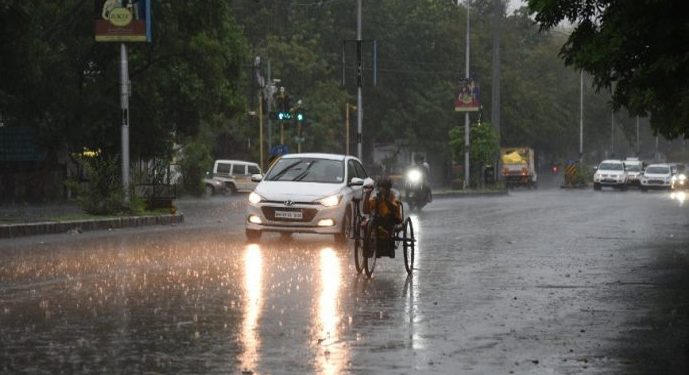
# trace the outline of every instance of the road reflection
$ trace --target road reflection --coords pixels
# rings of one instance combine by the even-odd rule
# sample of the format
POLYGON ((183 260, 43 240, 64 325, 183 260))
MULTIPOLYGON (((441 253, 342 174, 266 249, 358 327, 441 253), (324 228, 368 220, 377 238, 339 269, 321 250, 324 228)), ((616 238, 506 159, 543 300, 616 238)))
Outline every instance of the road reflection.
POLYGON ((670 195, 670 196, 672 200, 676 200, 679 204, 679 205, 681 208, 684 204, 686 200, 687 196, 685 192, 684 191, 681 191, 677 192, 672 192, 670 195))
POLYGON ((327 247, 320 250, 320 265, 319 269, 321 282, 318 303, 318 320, 313 327, 318 337, 318 351, 316 359, 318 372, 328 374, 336 374, 341 373, 345 365, 348 354, 345 347, 340 344, 340 325, 342 314, 339 300, 342 280, 342 268, 340 260, 332 248, 327 247))
POLYGON ((255 244, 247 245, 244 258, 244 291, 246 295, 246 299, 244 305, 244 318, 242 322, 242 327, 240 339, 244 349, 240 357, 241 368, 245 371, 249 371, 256 368, 259 360, 259 352, 261 344, 261 340, 257 328, 262 309, 263 301, 262 293, 263 289, 262 283, 263 279, 263 256, 261 248, 255 244))

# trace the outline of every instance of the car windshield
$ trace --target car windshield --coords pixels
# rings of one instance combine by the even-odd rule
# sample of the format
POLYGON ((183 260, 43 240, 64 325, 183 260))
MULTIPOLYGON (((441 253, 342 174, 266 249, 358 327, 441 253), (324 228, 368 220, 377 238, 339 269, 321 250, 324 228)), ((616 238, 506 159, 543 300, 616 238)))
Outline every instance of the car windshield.
POLYGON ((344 181, 344 165, 343 161, 325 159, 305 158, 285 158, 280 160, 271 168, 265 180, 272 181, 295 181, 306 182, 329 183, 340 183, 344 181))
POLYGON ((626 168, 627 171, 635 172, 639 172, 641 171, 641 167, 640 165, 636 165, 632 164, 633 165, 627 165, 626 168))
POLYGON ((601 170, 623 170, 623 165, 620 163, 601 163, 598 169, 601 170))
POLYGON ((647 168, 645 173, 648 174, 667 174, 669 173, 669 169, 668 167, 658 166, 652 166, 647 168))

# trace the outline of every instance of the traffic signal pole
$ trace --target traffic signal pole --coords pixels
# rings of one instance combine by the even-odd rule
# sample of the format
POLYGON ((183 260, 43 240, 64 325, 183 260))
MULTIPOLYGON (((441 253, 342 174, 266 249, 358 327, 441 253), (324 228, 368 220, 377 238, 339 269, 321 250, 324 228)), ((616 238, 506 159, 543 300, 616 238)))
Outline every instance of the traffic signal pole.
POLYGON ((264 162, 264 146, 263 123, 263 97, 259 88, 258 100, 259 106, 258 114, 259 122, 259 133, 260 155, 260 166, 263 171, 265 167, 264 162))

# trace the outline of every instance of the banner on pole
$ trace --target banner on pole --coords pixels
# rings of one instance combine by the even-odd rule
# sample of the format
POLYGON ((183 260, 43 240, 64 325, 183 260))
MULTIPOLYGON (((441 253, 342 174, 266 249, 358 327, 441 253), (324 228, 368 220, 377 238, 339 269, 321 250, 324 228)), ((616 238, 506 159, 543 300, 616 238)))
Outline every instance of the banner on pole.
POLYGON ((99 42, 151 42, 151 17, 150 0, 95 0, 95 40, 99 42))
POLYGON ((470 78, 461 80, 460 79, 458 92, 455 97, 455 111, 460 112, 479 111, 480 107, 480 90, 478 81, 470 78))

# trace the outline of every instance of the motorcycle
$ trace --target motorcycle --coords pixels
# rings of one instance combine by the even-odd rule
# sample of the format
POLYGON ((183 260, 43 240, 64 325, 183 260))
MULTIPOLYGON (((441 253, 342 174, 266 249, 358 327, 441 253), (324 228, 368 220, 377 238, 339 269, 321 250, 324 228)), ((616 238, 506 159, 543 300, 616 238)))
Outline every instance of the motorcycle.
POLYGON ((405 183, 404 187, 405 193, 405 201, 411 210, 422 208, 432 200, 432 195, 430 187, 426 183, 426 177, 421 167, 413 167, 407 171, 405 175, 405 183))

